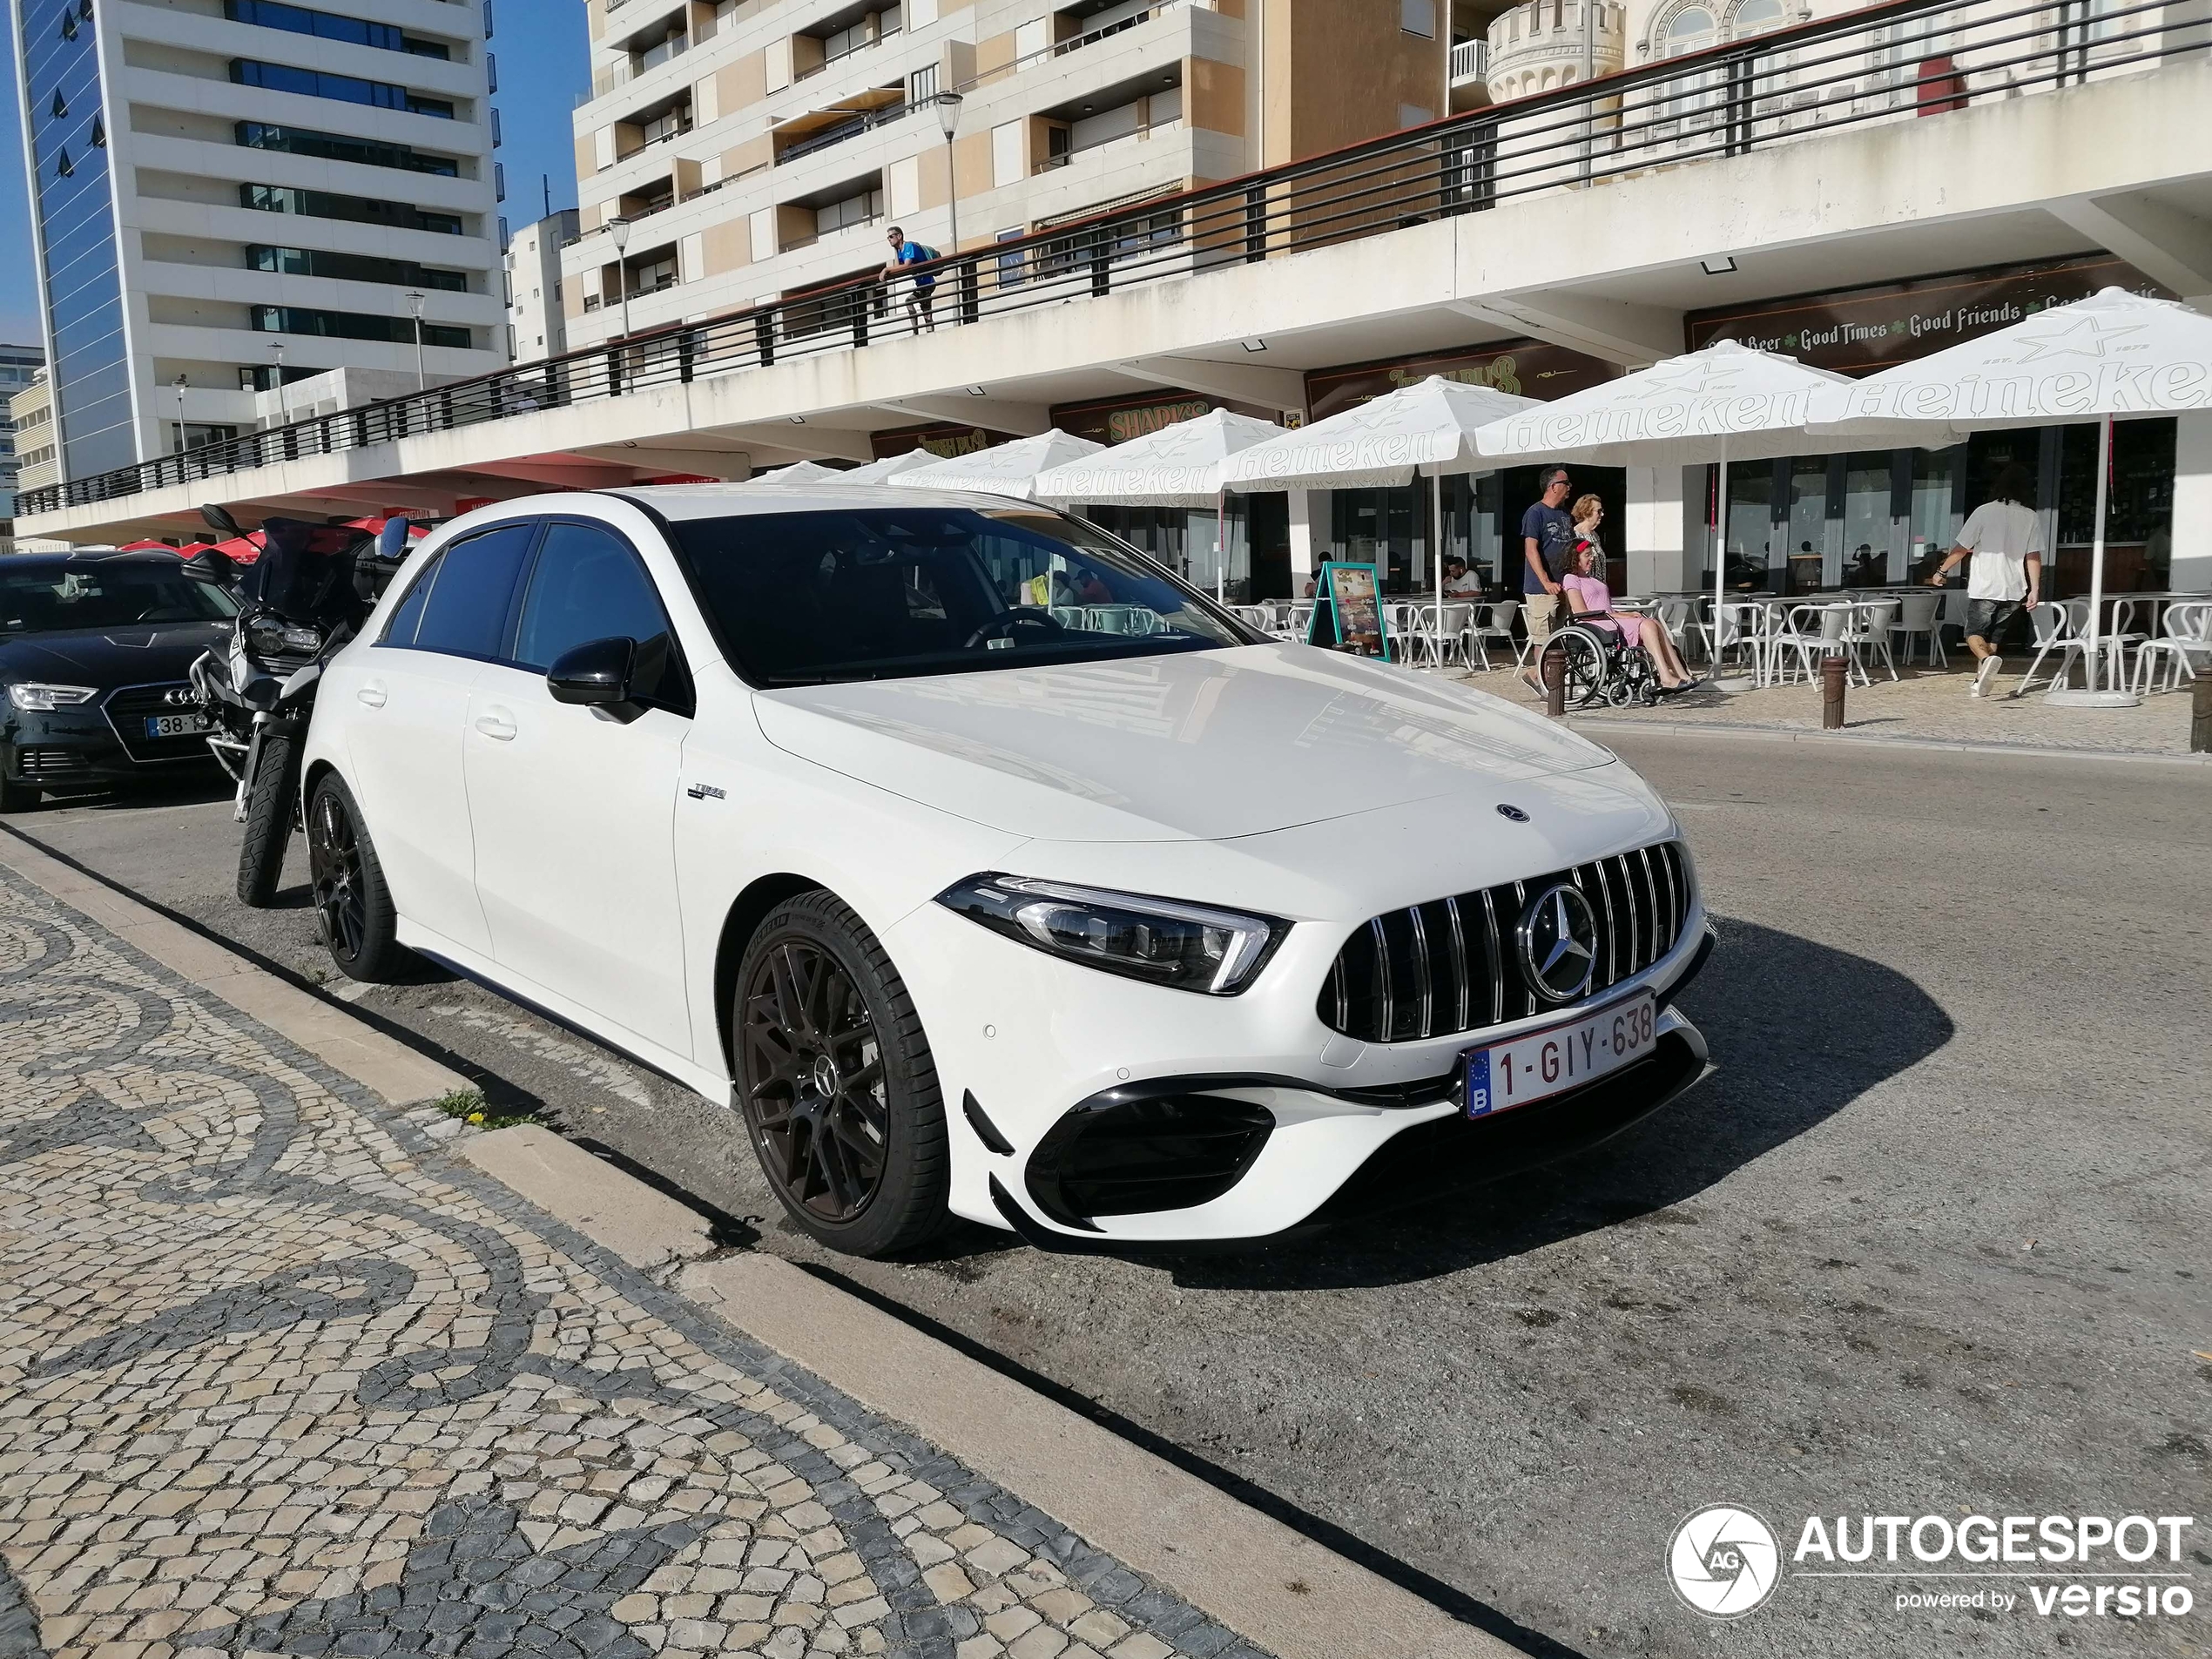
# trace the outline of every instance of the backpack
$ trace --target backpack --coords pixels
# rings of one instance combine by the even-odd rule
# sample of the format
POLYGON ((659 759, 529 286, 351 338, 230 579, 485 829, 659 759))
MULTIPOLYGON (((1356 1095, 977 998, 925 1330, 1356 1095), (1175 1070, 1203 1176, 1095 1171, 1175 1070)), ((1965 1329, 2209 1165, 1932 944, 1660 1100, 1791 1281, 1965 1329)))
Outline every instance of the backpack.
POLYGON ((927 245, 916 243, 912 244, 921 261, 935 261, 941 257, 938 250, 927 245))

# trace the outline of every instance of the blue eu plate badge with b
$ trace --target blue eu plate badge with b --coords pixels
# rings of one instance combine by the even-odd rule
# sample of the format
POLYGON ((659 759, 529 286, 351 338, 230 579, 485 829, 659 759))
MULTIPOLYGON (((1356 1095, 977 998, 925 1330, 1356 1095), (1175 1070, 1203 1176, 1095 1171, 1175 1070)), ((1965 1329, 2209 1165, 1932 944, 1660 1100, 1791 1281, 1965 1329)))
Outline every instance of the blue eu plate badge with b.
POLYGON ((1472 1119, 1489 1114, 1493 1109, 1490 1068, 1490 1052, 1487 1048, 1470 1052, 1466 1061, 1465 1115, 1472 1119))

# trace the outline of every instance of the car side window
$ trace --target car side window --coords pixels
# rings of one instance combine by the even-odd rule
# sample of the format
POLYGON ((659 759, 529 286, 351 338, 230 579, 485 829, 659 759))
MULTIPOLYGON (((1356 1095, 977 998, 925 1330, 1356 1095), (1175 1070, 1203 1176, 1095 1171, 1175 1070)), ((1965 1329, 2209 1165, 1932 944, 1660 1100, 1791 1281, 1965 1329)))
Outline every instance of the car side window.
POLYGON ((601 526, 558 521, 548 525, 523 604, 513 659, 517 667, 544 673, 567 651, 587 642, 624 637, 644 644, 664 640, 666 665, 655 684, 638 687, 645 700, 679 713, 691 712, 689 686, 664 610, 649 575, 635 551, 622 537, 601 526))
POLYGON ((377 644, 395 647, 411 647, 415 644, 421 619, 443 560, 442 554, 433 556, 397 606, 377 644))
MULTIPOLYGON (((517 580, 538 528, 535 522, 501 526, 447 547, 442 553, 412 642, 415 649, 488 660, 498 658, 505 638, 517 580)), ((401 610, 413 601, 412 590, 401 610)))

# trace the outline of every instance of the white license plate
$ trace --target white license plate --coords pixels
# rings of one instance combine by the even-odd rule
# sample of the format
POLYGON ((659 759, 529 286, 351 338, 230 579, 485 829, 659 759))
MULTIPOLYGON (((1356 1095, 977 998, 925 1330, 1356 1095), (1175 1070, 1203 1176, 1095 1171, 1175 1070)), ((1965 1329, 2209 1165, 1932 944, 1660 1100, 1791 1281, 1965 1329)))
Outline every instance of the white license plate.
POLYGON ((1574 1022, 1466 1054, 1466 1115, 1478 1118, 1521 1107, 1586 1084, 1649 1055, 1656 1043, 1656 1003, 1648 991, 1574 1022))
POLYGON ((145 717, 145 734, 150 739, 204 734, 211 729, 207 718, 200 713, 145 717))

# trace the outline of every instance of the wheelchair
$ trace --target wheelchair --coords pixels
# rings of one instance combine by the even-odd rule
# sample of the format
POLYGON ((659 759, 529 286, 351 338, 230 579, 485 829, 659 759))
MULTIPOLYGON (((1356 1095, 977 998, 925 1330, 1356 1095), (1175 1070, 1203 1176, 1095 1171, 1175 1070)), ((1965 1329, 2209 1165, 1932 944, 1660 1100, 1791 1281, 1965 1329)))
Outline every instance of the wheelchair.
POLYGON ((1551 633, 1546 647, 1556 644, 1565 654, 1566 705, 1570 709, 1587 709, 1604 705, 1620 709, 1632 705, 1656 706, 1661 698, 1661 686, 1656 666, 1643 647, 1629 645, 1623 635, 1592 625, 1594 613, 1582 613, 1575 622, 1551 633))

